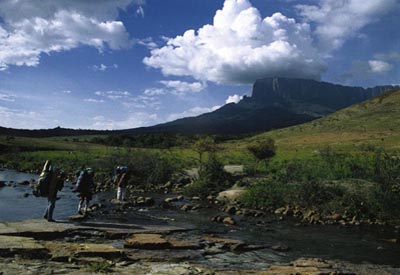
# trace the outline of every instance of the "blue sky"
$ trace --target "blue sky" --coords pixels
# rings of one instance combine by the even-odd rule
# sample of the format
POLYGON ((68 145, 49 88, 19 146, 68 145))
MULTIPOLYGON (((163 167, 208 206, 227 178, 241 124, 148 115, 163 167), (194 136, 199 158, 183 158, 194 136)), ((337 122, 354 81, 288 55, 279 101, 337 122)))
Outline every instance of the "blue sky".
POLYGON ((103 129, 121 129, 152 125, 214 110, 228 102, 238 102, 244 94, 250 95, 252 83, 258 78, 276 76, 310 78, 347 85, 368 86, 400 83, 400 4, 398 0, 313 0, 307 1, 285 0, 100 0, 43 0, 39 1, 21 0, 0 0, 0 126, 31 129, 57 127, 103 129))

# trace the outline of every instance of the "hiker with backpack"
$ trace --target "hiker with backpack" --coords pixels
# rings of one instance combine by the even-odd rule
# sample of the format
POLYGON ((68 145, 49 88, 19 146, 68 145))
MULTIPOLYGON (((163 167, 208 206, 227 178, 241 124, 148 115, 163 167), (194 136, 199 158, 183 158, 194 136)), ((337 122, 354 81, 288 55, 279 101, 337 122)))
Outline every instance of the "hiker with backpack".
POLYGON ((128 182, 129 176, 128 171, 128 167, 126 166, 117 166, 117 167, 115 170, 114 182, 117 186, 117 200, 121 201, 125 200, 126 186, 128 182))
POLYGON ((78 192, 80 198, 78 206, 78 214, 82 215, 87 213, 87 210, 90 202, 92 198, 92 189, 94 185, 94 173, 93 169, 89 168, 85 169, 84 166, 81 171, 77 173, 78 178, 74 192, 78 192), (84 212, 83 214, 82 209, 84 202, 85 204, 84 212))
POLYGON ((55 203, 57 199, 57 192, 63 188, 66 175, 63 171, 58 168, 52 166, 50 161, 47 160, 39 177, 38 183, 36 187, 36 194, 43 197, 47 197, 48 201, 44 216, 44 219, 47 219, 48 222, 56 222, 53 218, 53 214, 55 206, 55 203))

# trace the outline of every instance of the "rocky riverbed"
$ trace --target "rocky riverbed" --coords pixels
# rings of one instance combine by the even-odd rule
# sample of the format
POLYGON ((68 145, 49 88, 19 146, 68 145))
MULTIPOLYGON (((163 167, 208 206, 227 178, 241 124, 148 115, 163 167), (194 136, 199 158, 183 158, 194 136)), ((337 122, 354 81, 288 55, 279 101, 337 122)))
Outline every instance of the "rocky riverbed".
POLYGON ((280 274, 400 274, 400 269, 388 266, 367 264, 355 264, 347 262, 334 260, 325 260, 317 258, 300 258, 285 264, 273 264, 261 269, 232 269, 228 266, 216 267, 205 263, 204 259, 215 255, 235 252, 238 256, 239 261, 241 255, 249 251, 261 249, 275 249, 271 247, 264 247, 248 244, 238 240, 217 237, 212 234, 202 235, 194 234, 192 229, 164 226, 141 226, 134 224, 84 223, 80 224, 64 223, 49 223, 43 220, 28 220, 23 222, 5 223, 0 223, 0 274, 92 274, 96 272, 113 272, 113 274, 231 274, 263 274, 267 275, 280 274))
POLYGON ((0 197, 15 194, 16 198, 10 200, 7 210, 23 205, 27 214, 37 218, 32 220, 16 217, 14 222, 0 222, 0 274, 92 274, 96 272, 113 272, 117 274, 384 274, 400 274, 400 250, 398 229, 384 226, 361 224, 357 226, 344 226, 339 223, 328 225, 302 223, 292 216, 236 208, 236 206, 221 206, 211 197, 204 201, 172 193, 132 193, 128 201, 122 203, 111 199, 113 194, 102 193, 97 196, 87 216, 75 215, 76 195, 70 192, 70 186, 66 184, 65 190, 56 206, 57 223, 50 223, 40 218, 41 212, 28 212, 34 208, 43 208, 42 201, 36 205, 36 198, 22 196, 30 190, 28 186, 7 186, 0 190, 0 197))

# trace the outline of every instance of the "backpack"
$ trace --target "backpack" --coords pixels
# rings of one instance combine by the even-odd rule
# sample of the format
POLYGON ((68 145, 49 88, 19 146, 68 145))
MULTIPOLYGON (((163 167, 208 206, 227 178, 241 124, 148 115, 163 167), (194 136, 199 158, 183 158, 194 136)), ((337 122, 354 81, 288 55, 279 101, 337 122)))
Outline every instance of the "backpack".
POLYGON ((89 169, 82 170, 79 174, 76 184, 75 188, 74 188, 73 192, 86 192, 90 189, 93 182, 94 172, 91 168, 87 168, 89 169))
POLYGON ((42 171, 42 172, 39 177, 38 182, 34 187, 33 190, 33 195, 37 197, 47 197, 49 193, 49 189, 51 177, 52 175, 52 171, 42 171))

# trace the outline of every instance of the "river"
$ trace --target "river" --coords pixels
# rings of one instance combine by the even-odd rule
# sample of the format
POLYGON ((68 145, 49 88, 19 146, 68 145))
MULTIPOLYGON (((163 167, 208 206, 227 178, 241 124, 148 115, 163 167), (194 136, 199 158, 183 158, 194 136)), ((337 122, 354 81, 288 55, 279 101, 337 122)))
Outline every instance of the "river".
MULTIPOLYGON (((224 254, 214 255, 207 258, 205 263, 220 266, 226 265, 239 268, 260 266, 261 268, 268 264, 283 263, 289 262, 300 257, 316 257, 320 258, 344 260, 356 263, 368 262, 368 263, 400 266, 400 245, 386 242, 385 239, 400 238, 399 229, 385 226, 364 226, 343 228, 336 225, 313 225, 301 226, 294 219, 276 220, 274 215, 261 218, 245 218, 236 216, 239 226, 228 226, 209 221, 211 217, 221 212, 215 207, 201 209, 195 212, 187 212, 181 211, 177 208, 169 209, 162 209, 158 207, 136 208, 117 213, 111 210, 115 207, 109 201, 112 193, 95 196, 93 202, 100 201, 107 206, 110 211, 103 215, 92 218, 96 220, 136 223, 141 224, 166 224, 193 228, 202 234, 211 232, 229 238, 239 239, 251 244, 265 244, 284 245, 290 247, 290 251, 282 252, 266 249, 238 254, 229 252, 224 254), (261 220, 265 221, 261 225, 256 223, 261 220)), ((0 181, 4 181, 10 185, 0 189, 0 221, 18 221, 29 219, 42 218, 43 212, 46 205, 46 199, 33 197, 30 186, 23 186, 16 184, 23 180, 37 179, 37 175, 26 174, 8 170, 0 171, 0 181)), ((72 187, 71 183, 66 183, 64 190, 58 193, 60 198, 57 202, 54 215, 56 219, 67 221, 69 216, 76 213, 78 201, 76 194, 71 191, 72 187)), ((164 198, 173 196, 169 194, 145 194, 154 197, 157 206, 164 198)))

